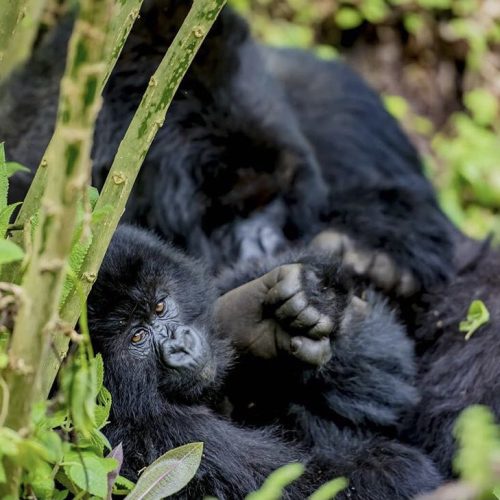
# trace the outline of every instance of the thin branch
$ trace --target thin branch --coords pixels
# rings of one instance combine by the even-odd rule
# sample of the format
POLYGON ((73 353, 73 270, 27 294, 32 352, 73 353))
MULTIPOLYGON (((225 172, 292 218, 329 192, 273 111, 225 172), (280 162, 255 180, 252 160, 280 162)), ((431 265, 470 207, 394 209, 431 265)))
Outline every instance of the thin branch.
MULTIPOLYGON (((101 101, 98 91, 106 70, 106 34, 112 15, 113 0, 82 0, 77 20, 70 40, 66 68, 61 84, 56 130, 47 153, 47 185, 43 195, 38 224, 34 231, 32 248, 22 283, 24 295, 16 320, 9 349, 9 365, 5 371, 5 379, 9 387, 10 403, 5 425, 15 430, 29 428, 32 405, 42 397, 40 382, 50 350, 51 335, 58 316, 58 308, 75 226, 77 218, 77 204, 88 187, 91 171, 90 154, 95 122, 101 101)), ((0 497, 10 495, 17 497, 20 478, 20 468, 5 458, 9 483, 0 486, 0 497)))
MULTIPOLYGON (((112 71, 121 52, 132 27, 139 13, 143 0, 126 0, 123 2, 116 2, 116 6, 119 10, 114 12, 111 28, 108 32, 106 44, 107 49, 106 56, 107 66, 99 85, 100 95, 112 71)), ((36 172, 27 194, 24 200, 14 225, 23 227, 35 213, 39 210, 43 193, 46 185, 47 169, 47 152, 46 152, 36 172)), ((2 280, 12 282, 18 282, 20 278, 20 263, 13 263, 2 268, 2 280)), ((12 240, 20 246, 24 247, 24 238, 22 233, 17 233, 12 235, 12 240)), ((50 142, 47 151, 52 147, 50 142)))
POLYGON ((33 44, 38 31, 40 21, 46 1, 44 0, 25 0, 25 5, 23 9, 22 18, 9 43, 8 49, 4 55, 2 66, 2 79, 7 78, 10 73, 17 67, 27 60, 31 53, 33 44))
POLYGON ((11 40, 25 13, 25 8, 26 0, 5 0, 2 4, 2 12, 0 16, 0 80, 3 79, 6 74, 3 67, 3 63, 11 40))
MULTIPOLYGON (((102 260, 123 212, 134 183, 147 152, 156 134, 162 125, 175 93, 180 83, 203 41, 224 5, 226 0, 194 0, 193 5, 185 20, 150 82, 136 113, 120 145, 95 208, 96 211, 102 210, 106 215, 92 224, 91 229, 94 237, 81 269, 80 282, 83 292, 87 296, 97 275, 102 260), (105 210, 108 207, 113 207, 112 211, 105 210)), ((80 299, 74 290, 67 299, 61 313, 62 319, 72 325, 76 324, 81 308, 80 299)), ((44 389, 47 394, 59 369, 59 362, 52 356, 45 374, 44 389)), ((68 347, 68 338, 59 336, 54 339, 57 351, 64 356, 68 347)))

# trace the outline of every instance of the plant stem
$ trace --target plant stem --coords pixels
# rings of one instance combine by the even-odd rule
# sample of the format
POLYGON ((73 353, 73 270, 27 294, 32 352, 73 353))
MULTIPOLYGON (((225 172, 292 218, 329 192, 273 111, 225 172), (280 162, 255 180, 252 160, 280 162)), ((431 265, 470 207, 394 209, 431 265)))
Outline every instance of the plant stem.
POLYGON ((27 60, 31 52, 34 41, 38 31, 40 20, 45 4, 45 0, 26 0, 23 12, 22 18, 9 43, 8 48, 4 55, 2 63, 2 79, 6 79, 12 71, 26 60, 27 60))
MULTIPOLYGON (((101 94, 121 52, 132 27, 139 13, 143 0, 126 0, 123 2, 116 2, 116 7, 119 11, 115 11, 111 24, 111 28, 108 32, 106 44, 106 56, 107 66, 99 85, 101 94)), ((50 142, 47 150, 36 172, 33 180, 27 193, 15 222, 16 226, 24 226, 28 221, 39 209, 46 182, 47 162, 47 153, 52 146, 50 142)), ((20 263, 16 262, 6 266, 2 270, 2 281, 19 282, 20 278, 20 263)), ((24 236, 22 232, 13 234, 11 239, 17 244, 24 247, 24 236)))
MULTIPOLYGON (((5 424, 14 430, 29 429, 33 403, 42 398, 41 383, 46 368, 45 364, 50 347, 52 333, 57 330, 58 308, 76 221, 78 201, 88 186, 91 172, 90 154, 95 121, 100 106, 99 85, 106 71, 106 53, 105 48, 106 34, 112 15, 113 0, 81 0, 79 13, 70 41, 65 72, 62 80, 59 101, 59 111, 54 135, 46 154, 47 164, 47 184, 42 199, 38 224, 35 230, 28 264, 22 281, 23 297, 16 320, 9 349, 9 365, 5 371, 5 379, 9 387, 10 399, 8 412, 5 424)), ((19 494, 20 468, 6 459, 8 483, 0 486, 0 497, 19 494)))
MULTIPOLYGON (((162 125, 175 93, 180 83, 208 32, 227 0, 194 0, 193 5, 185 20, 150 82, 141 102, 119 147, 102 191, 95 207, 96 211, 102 210, 107 214, 91 225, 93 240, 82 266, 79 279, 83 292, 87 296, 97 275, 102 260, 123 212, 134 183, 147 152, 157 132, 162 125), (112 210, 106 211, 109 206, 112 210)), ((44 373, 44 392, 48 393, 59 368, 59 360, 65 357, 68 346, 68 338, 60 335, 54 339, 55 350, 59 355, 59 359, 51 351, 49 363, 44 373)), ((75 325, 80 313, 81 305, 79 296, 74 289, 68 297, 60 316, 71 325, 75 325)))
POLYGON ((8 49, 9 44, 24 14, 25 0, 4 0, 2 3, 2 12, 0 16, 0 81, 5 76, 5 72, 3 68, 3 62, 8 49))

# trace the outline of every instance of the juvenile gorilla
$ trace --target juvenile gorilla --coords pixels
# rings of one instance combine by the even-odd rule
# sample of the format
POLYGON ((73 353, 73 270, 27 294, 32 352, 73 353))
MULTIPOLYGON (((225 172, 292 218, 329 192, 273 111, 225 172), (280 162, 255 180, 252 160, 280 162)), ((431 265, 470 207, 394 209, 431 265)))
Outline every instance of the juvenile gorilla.
MULTIPOLYGON (((323 229, 332 228, 353 238, 363 248, 384 250, 404 271, 409 271, 419 285, 427 286, 443 281, 451 272, 452 252, 448 224, 437 206, 431 186, 422 175, 419 156, 374 92, 343 63, 324 62, 307 53, 261 47, 251 37, 245 22, 229 9, 224 9, 192 65, 146 158, 125 214, 125 219, 156 230, 193 256, 202 256, 216 267, 247 258, 267 256, 293 244, 307 242, 323 229)), ((104 92, 104 102, 95 134, 94 158, 94 183, 101 188, 117 148, 147 85, 191 3, 177 0, 151 0, 144 7, 104 92)), ((38 49, 29 64, 0 91, 0 138, 5 141, 9 158, 36 168, 49 139, 56 112, 58 82, 64 65, 66 40, 72 23, 62 23, 38 49)), ((18 180, 13 187, 21 199, 23 189, 18 180)), ((383 287, 394 286, 382 279, 383 287)))
POLYGON ((261 269, 250 278, 247 304, 235 313, 233 300, 240 301, 241 287, 216 298, 231 281, 244 283, 243 274, 226 278, 215 288, 203 267, 141 229, 122 227, 115 235, 89 299, 89 324, 94 347, 104 356, 105 382, 113 397, 111 422, 104 430, 113 445, 123 441, 125 459, 123 473, 130 478, 168 449, 193 441, 204 441, 204 457, 195 478, 177 497, 189 499, 212 495, 222 499, 236 499, 259 487, 269 473, 287 462, 303 461, 308 472, 288 489, 285 498, 302 499, 326 480, 342 475, 349 478, 349 489, 338 498, 371 500, 408 499, 439 484, 440 478, 431 462, 420 452, 390 439, 399 414, 417 400, 412 380, 414 370, 411 344, 381 298, 373 293, 366 301, 354 297, 341 272, 329 261, 326 265, 319 257, 291 260, 261 275, 261 269), (260 384, 259 373, 253 371, 252 358, 267 340, 266 334, 256 338, 247 320, 258 314, 263 325, 257 323, 275 342, 276 349, 266 361, 272 377, 265 382, 281 402, 280 390, 290 394, 285 407, 272 406, 274 426, 236 424, 228 418, 227 399, 234 401, 236 413, 243 415, 237 396, 236 379, 245 378, 248 384, 260 384), (312 354, 311 343, 329 337, 328 356, 314 359, 320 363, 331 360, 319 367, 302 361, 312 354), (233 323, 247 330, 247 341, 238 329, 238 348, 245 352, 237 358, 230 343, 233 323), (304 306, 296 308, 298 297, 305 300, 304 306))

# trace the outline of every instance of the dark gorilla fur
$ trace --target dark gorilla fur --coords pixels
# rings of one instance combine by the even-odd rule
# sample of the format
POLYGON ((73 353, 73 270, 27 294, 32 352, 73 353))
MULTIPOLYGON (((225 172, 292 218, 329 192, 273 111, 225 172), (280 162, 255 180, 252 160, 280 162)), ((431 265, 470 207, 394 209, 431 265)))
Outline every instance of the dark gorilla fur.
MULTIPOLYGON (((349 489, 338 498, 368 500, 409 499, 438 485, 440 478, 431 462, 418 451, 392 439, 399 414, 416 402, 416 393, 412 385, 414 370, 411 344, 382 299, 374 294, 370 295, 371 311, 366 317, 351 322, 345 334, 331 337, 334 357, 325 367, 313 369, 286 356, 276 362, 272 376, 260 387, 277 395, 284 389, 290 394, 285 404, 272 407, 274 425, 245 425, 231 420, 219 410, 231 392, 227 387, 246 377, 247 383, 262 384, 259 375, 249 360, 236 357, 228 341, 219 335, 211 318, 213 302, 222 289, 234 283, 244 282, 250 271, 227 275, 217 286, 201 265, 142 230, 123 226, 115 235, 89 299, 89 324, 95 350, 102 353, 105 365, 105 383, 114 398, 110 421, 104 430, 113 445, 123 441, 125 459, 123 473, 134 480, 140 470, 170 448, 194 441, 204 441, 204 456, 195 479, 175 497, 190 499, 212 495, 222 499, 237 499, 258 488, 271 471, 286 463, 300 461, 307 465, 307 473, 287 489, 285 498, 302 499, 326 480, 342 475, 349 477, 349 489), (156 322, 155 305, 165 295, 173 311, 167 322, 198 331, 205 351, 205 368, 181 373, 160 363, 160 348, 137 347, 130 342, 135 327, 156 322)), ((351 293, 338 268, 319 257, 303 257, 302 262, 322 280, 321 290, 331 289, 342 298, 351 293)), ((305 284, 304 288, 318 307, 327 312, 336 306, 324 300, 326 292, 318 293, 305 284)))
MULTIPOLYGON (((401 267, 411 270, 424 287, 445 279, 451 272, 452 251, 447 222, 437 206, 431 186, 423 176, 417 152, 385 109, 379 98, 351 69, 339 62, 325 62, 303 52, 260 47, 250 36, 246 23, 227 7, 220 16, 192 65, 147 156, 126 211, 125 219, 154 229, 194 256, 202 256, 217 266, 242 259, 270 255, 296 241, 304 242, 327 226, 347 233, 366 247, 386 250, 401 267)), ((146 3, 106 88, 93 151, 95 185, 101 187, 118 145, 152 75, 187 10, 189 2, 157 0, 146 3)), ((41 45, 31 60, 0 93, 0 136, 5 141, 9 158, 36 168, 48 141, 55 116, 58 84, 64 62, 65 44, 71 23, 66 21, 41 45)), ((24 190, 19 173, 14 198, 21 198, 24 190)))
POLYGON ((457 417, 462 410, 473 404, 484 404, 492 410, 498 423, 500 420, 500 311, 498 304, 500 293, 500 253, 486 245, 461 238, 456 247, 460 270, 449 285, 438 287, 423 296, 413 329, 417 347, 418 365, 418 386, 421 392, 421 400, 406 422, 406 434, 410 441, 425 450, 433 458, 446 478, 452 475, 452 458, 456 448, 452 432, 457 417), (474 299, 483 300, 490 313, 490 320, 473 334, 469 340, 465 340, 465 334, 459 331, 459 323, 466 318, 469 306, 474 299))

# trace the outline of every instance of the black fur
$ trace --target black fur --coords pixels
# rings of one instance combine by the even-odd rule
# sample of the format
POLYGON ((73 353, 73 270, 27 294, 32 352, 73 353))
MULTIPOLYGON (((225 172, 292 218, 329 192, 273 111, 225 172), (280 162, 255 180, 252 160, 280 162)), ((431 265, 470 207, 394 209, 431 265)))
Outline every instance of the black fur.
MULTIPOLYGON (((125 219, 156 230, 194 256, 202 256, 216 267, 245 258, 271 255, 295 242, 304 242, 328 225, 347 232, 366 247, 386 250, 403 267, 411 269, 425 287, 442 281, 451 273, 451 248, 448 224, 437 206, 430 184, 422 175, 420 161, 412 145, 386 111, 377 95, 353 72, 340 62, 324 62, 303 52, 269 49, 255 44, 245 23, 229 9, 223 11, 188 73, 147 156, 125 213, 125 219)), ((133 30, 106 90, 97 128, 93 154, 95 184, 100 188, 119 144, 152 74, 186 11, 186 2, 158 0, 148 2, 133 30)), ((64 40, 71 23, 67 22, 35 53, 32 61, 3 89, 0 101, 0 138, 5 139, 8 157, 35 168, 48 141, 55 116, 57 83, 64 61, 64 40)), ((13 186, 16 198, 24 188, 18 182, 13 186)))
POLYGON ((418 384, 422 395, 420 403, 407 419, 405 431, 411 442, 421 447, 435 460, 443 474, 449 478, 452 474, 452 458, 456 448, 452 431, 458 414, 468 406, 474 404, 483 404, 491 408, 498 422, 500 422, 500 367, 498 361, 500 357, 500 308, 498 304, 500 293, 500 252, 483 247, 478 243, 461 238, 457 245, 458 258, 463 262, 463 268, 448 286, 440 287, 425 295, 416 314, 414 333, 417 344, 418 366, 418 384), (490 321, 476 331, 469 340, 465 340, 465 334, 459 331, 459 323, 466 318, 470 303, 476 299, 483 300, 490 313, 490 321))
MULTIPOLYGON (((208 494, 223 499, 239 498, 259 487, 270 472, 283 464, 299 460, 306 464, 308 472, 287 490, 286 498, 301 499, 327 480, 343 474, 350 479, 350 487, 338 498, 367 500, 408 499, 437 485, 440 479, 431 462, 416 450, 394 441, 390 436, 399 414, 414 403, 416 395, 412 383, 414 369, 411 344, 381 299, 374 294, 371 299, 373 310, 364 320, 351 322, 348 331, 331 338, 335 357, 322 369, 312 369, 285 357, 264 369, 273 375, 262 381, 263 372, 249 360, 236 358, 226 340, 221 338, 211 323, 211 306, 217 294, 202 266, 144 231, 123 226, 115 235, 89 299, 89 323, 94 347, 104 356, 105 382, 113 397, 111 423, 104 429, 112 444, 123 442, 125 457, 123 474, 136 479, 138 471, 170 448, 194 441, 204 441, 205 451, 201 466, 194 480, 179 494, 178 498, 200 498, 208 494), (189 375, 189 383, 176 377, 175 370, 161 368, 154 350, 142 354, 130 344, 131 329, 154 320, 154 304, 165 294, 177 304, 178 313, 172 320, 202 332, 212 369, 189 375), (250 424, 251 412, 247 412, 246 423, 236 417, 233 422, 219 412, 225 396, 235 405, 234 413, 242 414, 237 394, 244 395, 251 384, 271 395, 273 391, 279 405, 267 406, 269 421, 250 424), (235 385, 240 376, 244 381, 240 391, 235 385), (290 394, 283 402, 282 390, 290 394)), ((327 297, 331 288, 350 294, 343 283, 336 282, 337 272, 319 258, 304 259, 304 266, 319 277, 327 297)), ((321 294, 313 299, 320 306, 321 294)), ((327 300, 320 307, 329 310, 327 300)))

